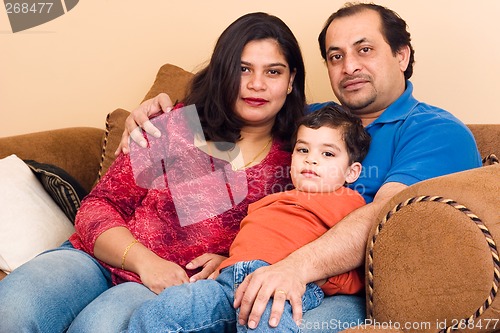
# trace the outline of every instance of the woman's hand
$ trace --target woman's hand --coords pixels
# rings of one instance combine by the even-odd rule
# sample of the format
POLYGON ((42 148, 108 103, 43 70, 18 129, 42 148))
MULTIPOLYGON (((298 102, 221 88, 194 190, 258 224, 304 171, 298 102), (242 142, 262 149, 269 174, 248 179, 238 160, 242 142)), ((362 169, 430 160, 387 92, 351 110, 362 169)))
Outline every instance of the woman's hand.
POLYGON ((218 270, 216 270, 220 263, 227 258, 223 256, 215 254, 210 253, 206 253, 194 259, 189 263, 186 266, 187 269, 195 269, 201 267, 203 267, 201 271, 190 278, 190 282, 194 282, 201 279, 215 279, 218 275, 218 270))
POLYGON ((130 115, 126 118, 124 131, 121 139, 120 144, 115 152, 115 156, 122 152, 126 155, 129 151, 129 138, 130 138, 141 146, 146 147, 146 141, 143 136, 140 128, 144 129, 149 134, 158 137, 162 134, 160 132, 149 120, 150 117, 161 112, 168 112, 172 109, 173 104, 169 96, 165 93, 161 93, 153 98, 145 101, 137 108, 132 111, 130 115))
POLYGON ((138 270, 142 283, 152 291, 157 294, 161 293, 165 289, 171 286, 178 285, 189 282, 188 276, 182 267, 170 261, 165 260, 155 255, 143 260, 138 270))

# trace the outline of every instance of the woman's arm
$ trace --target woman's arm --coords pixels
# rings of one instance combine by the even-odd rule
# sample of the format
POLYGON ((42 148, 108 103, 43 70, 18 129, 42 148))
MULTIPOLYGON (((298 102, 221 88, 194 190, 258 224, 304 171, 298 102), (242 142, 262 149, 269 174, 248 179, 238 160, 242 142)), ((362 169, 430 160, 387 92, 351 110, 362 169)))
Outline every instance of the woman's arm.
POLYGON ((128 228, 128 223, 146 195, 149 191, 136 185, 129 156, 121 154, 115 161, 101 180, 83 201, 76 218, 75 227, 78 237, 86 250, 100 260, 114 267, 121 268, 136 273, 140 278, 143 284, 157 294, 167 287, 187 282, 188 278, 183 268, 172 262, 163 259, 139 242, 135 242, 135 238, 128 228))
POLYGON ((83 245, 86 251, 92 255, 97 237, 107 230, 116 227, 127 227, 127 222, 132 216, 146 194, 147 190, 136 185, 129 157, 128 155, 120 155, 111 166, 108 171, 82 202, 75 219, 75 224, 76 236, 83 245))
POLYGON ((189 281, 188 277, 183 268, 172 262, 163 259, 136 240, 128 229, 124 227, 116 227, 103 232, 97 239, 95 243, 94 252, 95 257, 115 267, 120 268, 136 273, 141 279, 142 283, 152 291, 158 294, 166 288, 175 285, 179 285, 189 281))

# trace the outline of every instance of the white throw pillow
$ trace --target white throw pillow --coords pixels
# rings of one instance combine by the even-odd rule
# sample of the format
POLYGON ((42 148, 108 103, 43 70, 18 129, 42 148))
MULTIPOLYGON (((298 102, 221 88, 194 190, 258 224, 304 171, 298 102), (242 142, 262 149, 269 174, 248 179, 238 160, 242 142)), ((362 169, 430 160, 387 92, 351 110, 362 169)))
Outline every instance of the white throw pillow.
POLYGON ((74 226, 45 190, 28 166, 14 154, 0 160, 0 269, 8 273, 45 250, 57 247, 65 241, 74 231, 74 226))

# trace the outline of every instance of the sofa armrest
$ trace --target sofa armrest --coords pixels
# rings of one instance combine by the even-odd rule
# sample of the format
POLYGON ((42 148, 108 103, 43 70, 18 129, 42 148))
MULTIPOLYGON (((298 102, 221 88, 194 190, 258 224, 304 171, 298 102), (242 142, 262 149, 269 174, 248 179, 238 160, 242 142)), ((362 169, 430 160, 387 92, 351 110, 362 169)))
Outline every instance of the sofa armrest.
POLYGON ((101 160, 102 142, 104 134, 104 130, 95 128, 85 127, 74 127, 13 136, 0 138, 0 158, 15 154, 22 159, 28 159, 35 160, 41 163, 46 163, 55 165, 63 169, 73 177, 88 191, 91 189, 97 178, 99 167, 101 160))
POLYGON ((500 278, 497 245, 500 240, 500 165, 496 164, 432 179, 411 186, 394 197, 385 207, 381 213, 378 224, 374 226, 368 240, 366 256, 366 271, 367 317, 378 322, 399 322, 401 326, 418 323, 429 323, 431 331, 438 331, 452 325, 463 325, 468 317, 470 325, 482 323, 484 331, 500 330, 498 321, 488 321, 491 330, 484 330, 487 320, 500 318, 500 300, 495 298, 500 278))

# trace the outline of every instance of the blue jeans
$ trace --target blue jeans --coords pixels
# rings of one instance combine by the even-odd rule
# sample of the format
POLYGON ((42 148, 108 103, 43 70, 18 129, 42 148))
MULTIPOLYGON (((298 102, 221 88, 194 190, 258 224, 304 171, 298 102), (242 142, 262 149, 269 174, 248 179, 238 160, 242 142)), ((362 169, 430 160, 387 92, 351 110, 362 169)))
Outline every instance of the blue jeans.
POLYGON ((74 249, 69 242, 65 242, 61 247, 43 253, 16 269, 0 282, 0 332, 71 332, 118 332, 126 328, 131 314, 143 302, 157 296, 143 285, 136 283, 126 283, 112 287, 110 272, 103 267, 93 258, 84 252, 74 249))
MULTIPOLYGON (((194 283, 188 283, 178 286, 168 288, 153 300, 146 302, 134 312, 130 320, 129 332, 235 332, 246 332, 250 329, 237 323, 238 310, 233 309, 234 294, 237 287, 246 276, 258 268, 269 264, 259 260, 254 261, 240 262, 223 270, 216 280, 201 280, 194 283)), ((268 325, 273 300, 269 301, 257 328, 250 331, 259 332, 299 332, 299 328, 292 318, 292 310, 289 302, 285 302, 285 308, 278 327, 273 328, 268 325)), ((302 299, 303 312, 318 307, 324 296, 323 291, 316 284, 310 283, 307 287, 302 299)))
MULTIPOLYGON (((155 298, 155 294, 141 284, 130 282, 111 287, 110 273, 93 258, 84 252, 73 249, 68 241, 59 248, 43 253, 15 270, 0 282, 0 332, 64 332, 67 328, 69 332, 120 332, 127 327, 131 313, 144 302, 155 298)), ((331 333, 338 332, 338 328, 365 318, 363 297, 340 295, 326 298, 320 306, 304 314, 304 320, 300 326, 303 332, 318 333, 327 332, 331 333)), ((234 324, 227 332, 235 331, 234 324)))
POLYGON ((334 295, 325 298, 320 306, 307 312, 303 315, 303 319, 299 326, 302 333, 336 333, 364 323, 366 317, 365 302, 365 297, 354 295, 334 295))

